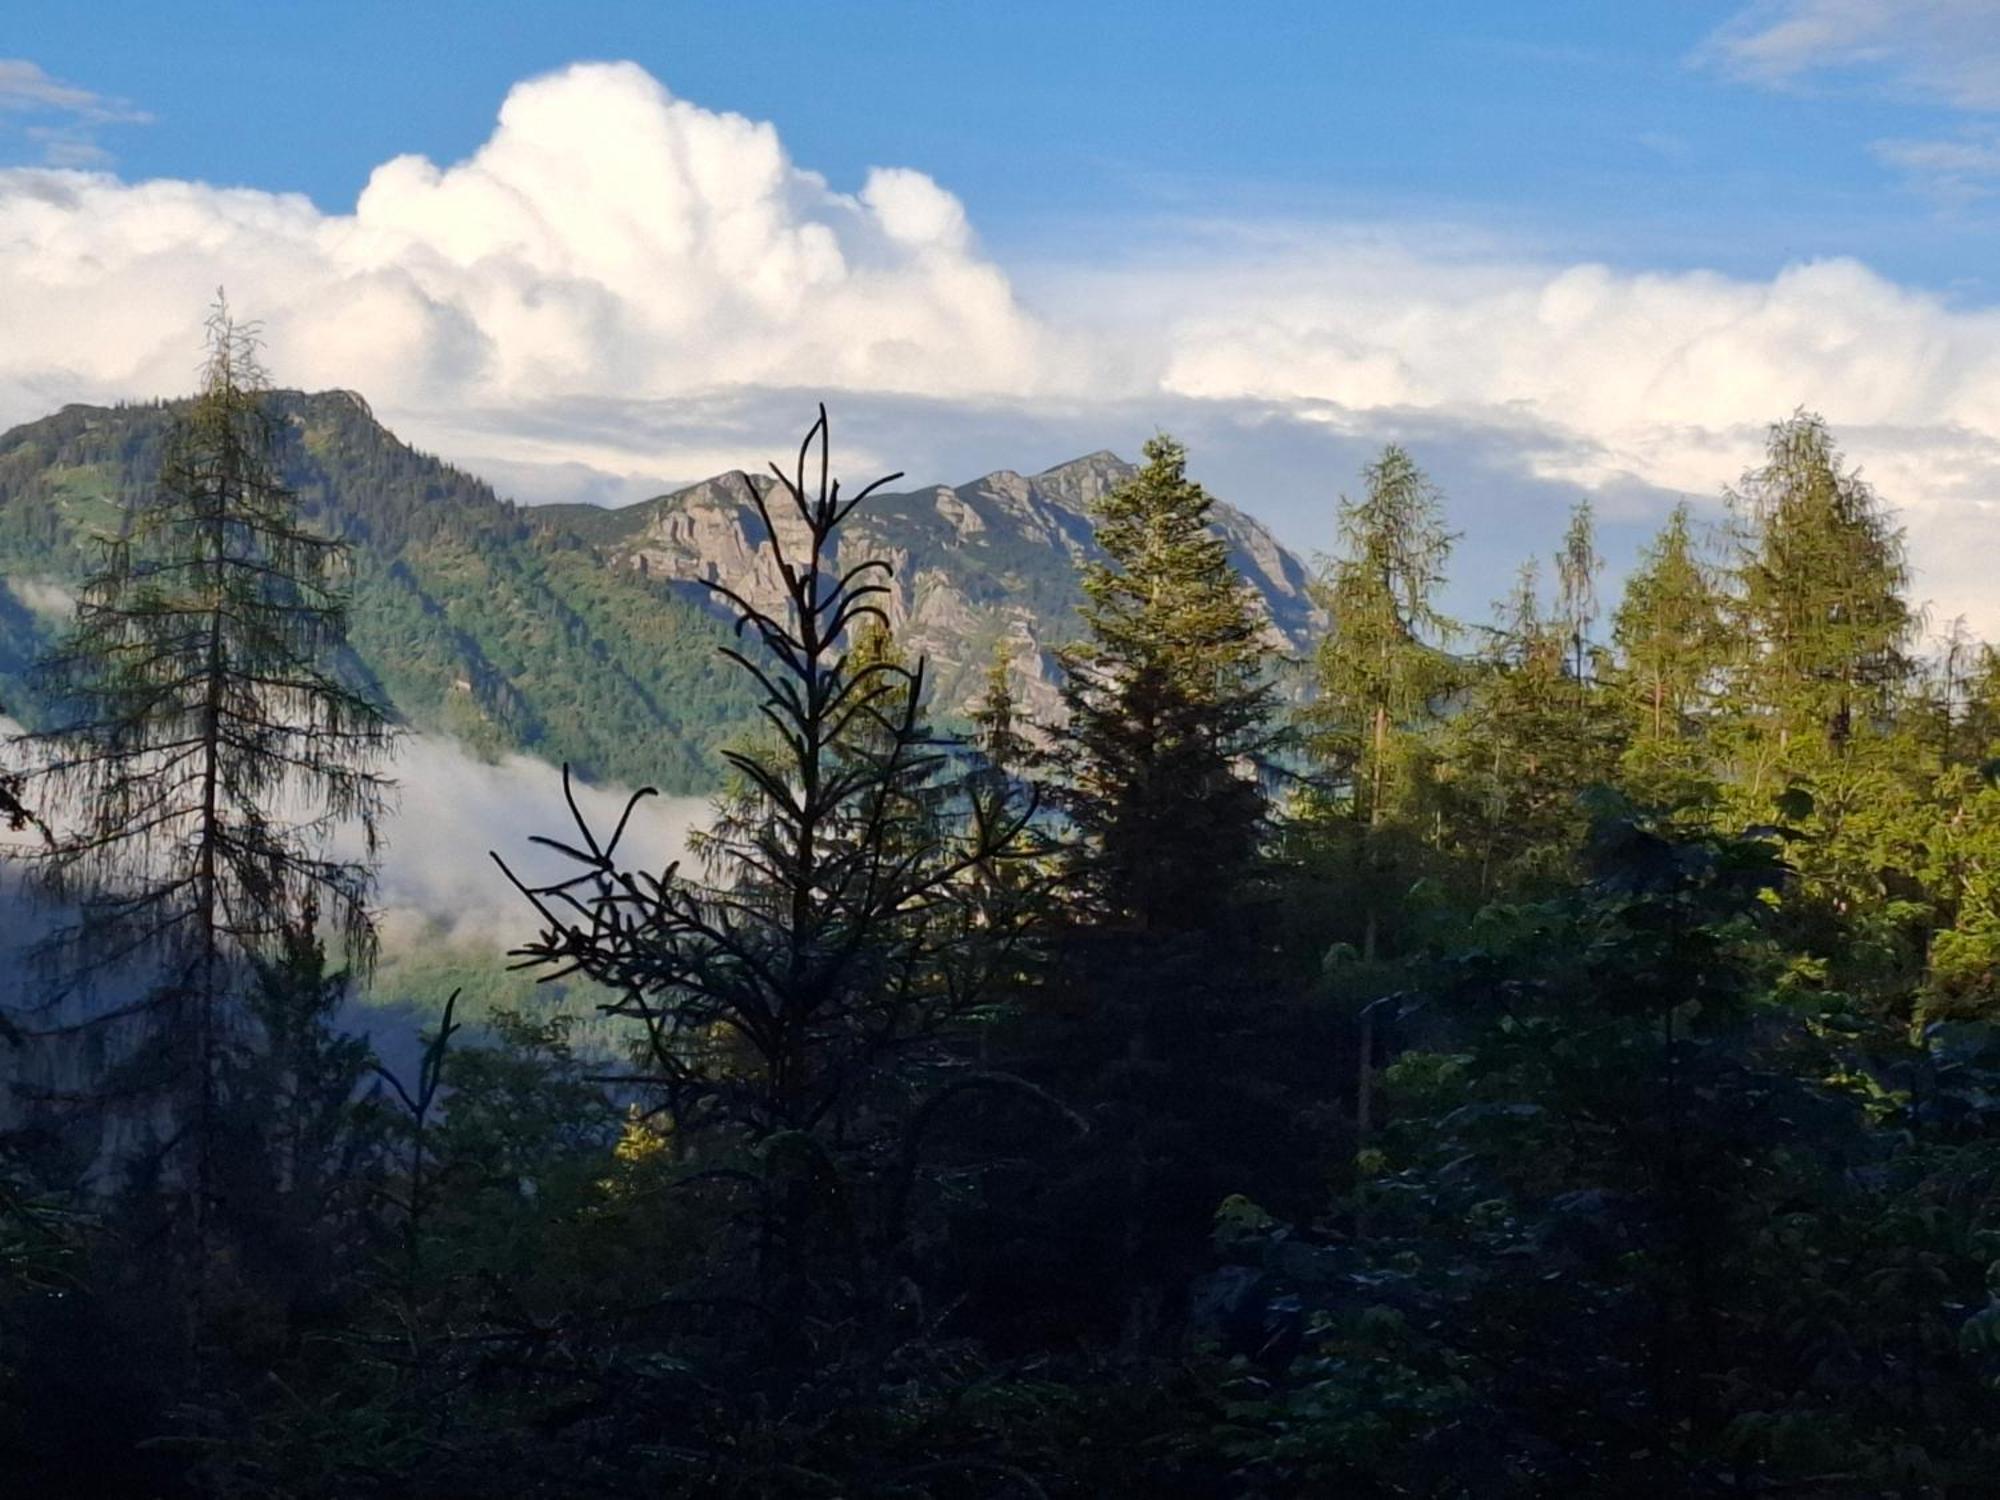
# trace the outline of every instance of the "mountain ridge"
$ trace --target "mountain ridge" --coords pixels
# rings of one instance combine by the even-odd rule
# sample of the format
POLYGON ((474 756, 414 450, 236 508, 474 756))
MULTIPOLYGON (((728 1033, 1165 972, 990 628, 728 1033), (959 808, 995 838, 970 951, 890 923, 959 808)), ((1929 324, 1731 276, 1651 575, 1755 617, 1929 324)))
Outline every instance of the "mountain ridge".
MULTIPOLYGON (((715 654, 730 626, 704 582, 723 583, 750 598, 772 603, 779 582, 769 537, 738 469, 620 508, 517 505, 466 470, 410 447, 379 421, 359 392, 273 392, 277 461, 307 520, 349 540, 355 553, 349 672, 384 695, 412 726, 453 735, 486 754, 519 751, 575 764, 583 774, 697 793, 716 784, 721 746, 751 720, 753 708, 715 654)), ((844 552, 883 556, 894 568, 885 605, 905 649, 928 657, 941 716, 961 718, 979 692, 996 646, 1005 648, 1019 698, 1040 717, 1056 709, 1054 649, 1078 630, 1081 567, 1097 556, 1088 507, 1135 470, 1102 448, 1029 476, 1004 468, 959 485, 876 492, 845 527, 844 552)), ((77 582, 87 565, 89 535, 114 530, 124 501, 149 485, 175 401, 105 407, 75 404, 0 434, 0 667, 0 701, 35 706, 22 670, 52 624, 29 600, 77 582)), ((1300 654, 1319 626, 1304 564, 1252 518, 1218 500, 1215 522, 1265 615, 1275 650, 1300 654)))

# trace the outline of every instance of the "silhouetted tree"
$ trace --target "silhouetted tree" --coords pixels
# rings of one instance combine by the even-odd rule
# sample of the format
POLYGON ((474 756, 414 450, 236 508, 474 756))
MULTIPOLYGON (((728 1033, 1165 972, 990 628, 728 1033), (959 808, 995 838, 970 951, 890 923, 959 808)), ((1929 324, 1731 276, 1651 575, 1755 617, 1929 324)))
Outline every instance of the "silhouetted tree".
POLYGON ((887 1074, 911 1065, 977 1003, 992 966, 1016 936, 1007 923, 970 920, 980 867, 1022 856, 1032 810, 954 773, 949 748, 924 723, 926 664, 905 665, 884 635, 858 650, 871 624, 885 626, 886 563, 872 558, 846 566, 836 557, 839 526, 886 478, 845 499, 828 473, 828 429, 823 409, 789 474, 769 494, 744 486, 771 536, 785 601, 773 611, 715 584, 754 646, 724 653, 760 687, 767 738, 728 752, 740 793, 707 840, 708 879, 631 869, 620 852, 624 820, 603 839, 577 814, 576 844, 544 840, 578 864, 570 878, 524 889, 547 924, 540 938, 519 951, 527 962, 586 974, 620 996, 613 1010, 645 1026, 648 1075, 680 1128, 719 1123, 759 1138, 827 1129, 887 1074), (793 512, 783 528, 770 513, 774 501, 793 512), (819 476, 807 479, 815 444, 819 476))

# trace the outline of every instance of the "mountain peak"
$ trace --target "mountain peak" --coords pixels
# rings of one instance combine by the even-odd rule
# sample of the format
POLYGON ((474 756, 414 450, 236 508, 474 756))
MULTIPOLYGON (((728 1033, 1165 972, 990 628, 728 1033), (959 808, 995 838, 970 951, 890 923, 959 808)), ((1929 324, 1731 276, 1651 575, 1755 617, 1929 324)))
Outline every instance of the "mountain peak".
POLYGON ((1052 467, 1034 476, 1033 482, 1037 490, 1052 500, 1078 512, 1086 512, 1103 495, 1130 477, 1135 471, 1134 466, 1109 450, 1102 449, 1052 467))

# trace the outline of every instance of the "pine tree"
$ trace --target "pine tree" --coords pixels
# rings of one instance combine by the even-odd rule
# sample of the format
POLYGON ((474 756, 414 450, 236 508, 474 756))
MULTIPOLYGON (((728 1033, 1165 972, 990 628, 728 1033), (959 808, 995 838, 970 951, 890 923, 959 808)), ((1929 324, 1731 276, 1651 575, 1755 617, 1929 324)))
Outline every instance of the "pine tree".
POLYGON ((204 1239, 220 1083, 228 1050, 254 1039, 239 993, 258 960, 273 955, 310 909, 328 913, 346 959, 363 967, 372 959, 371 866, 331 855, 326 842, 338 824, 359 823, 371 858, 389 783, 375 770, 391 739, 385 711, 344 684, 327 665, 345 642, 341 542, 305 529, 274 465, 274 426, 253 330, 237 323, 217 300, 200 393, 173 423, 156 485, 134 499, 82 593, 74 630, 39 667, 54 706, 55 726, 23 738, 39 800, 68 814, 54 840, 24 856, 36 886, 78 916, 43 951, 58 968, 52 1009, 97 978, 130 984, 135 966, 152 975, 135 998, 38 1030, 44 1037, 117 1028, 127 1042, 123 1097, 166 1101, 173 1122, 159 1173, 187 1202, 199 1250, 204 1239))
POLYGON ((1096 536, 1108 559, 1091 565, 1084 578, 1086 639, 1061 651, 1067 723, 1053 735, 1062 804, 1082 837, 1074 872, 1080 892, 1104 919, 1152 933, 1185 932, 1209 926, 1225 903, 1218 900, 1246 870, 1259 844, 1266 806, 1254 762, 1269 745, 1273 695, 1264 675, 1264 631, 1222 538, 1208 526, 1213 499, 1185 474, 1186 451, 1169 436, 1148 441, 1141 470, 1098 502, 1096 536))

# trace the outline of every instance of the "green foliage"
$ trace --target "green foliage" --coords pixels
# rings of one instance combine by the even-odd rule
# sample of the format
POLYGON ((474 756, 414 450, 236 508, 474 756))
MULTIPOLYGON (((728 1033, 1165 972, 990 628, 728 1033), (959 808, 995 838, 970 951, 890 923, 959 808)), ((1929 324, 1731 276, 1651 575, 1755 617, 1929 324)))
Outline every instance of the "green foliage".
POLYGON ((1910 579, 1899 530, 1892 525, 1875 493, 1858 475, 1846 469, 1822 418, 1802 412, 1772 427, 1765 466, 1747 475, 1734 500, 1750 533, 1740 571, 1741 601, 1752 639, 1742 687, 1761 739, 1775 739, 1782 753, 1797 738, 1835 752, 1892 710, 1910 666, 1905 653, 1914 619, 1903 593, 1910 579))
POLYGON ((1096 910, 1146 931, 1169 933, 1203 927, 1217 914, 1216 885, 1228 885, 1257 852, 1265 810, 1253 763, 1270 747, 1273 693, 1265 678, 1263 629, 1222 539, 1209 528, 1212 498, 1185 474, 1186 451, 1169 437, 1149 439, 1140 472, 1099 501, 1097 538, 1108 560, 1088 566, 1084 577, 1086 639, 1063 650, 1065 720, 1052 757, 1063 808, 1081 835, 1074 875, 1079 895, 1096 910))
MULTIPOLYGON (((502 502, 483 483, 395 440, 351 393, 274 392, 268 399, 271 462, 308 528, 346 543, 351 556, 348 650, 340 665, 349 682, 393 703, 401 719, 421 729, 448 733, 489 754, 515 749, 570 762, 593 777, 658 784, 676 793, 708 791, 718 777, 717 747, 753 710, 715 655, 727 629, 702 603, 670 583, 607 567, 577 535, 535 512, 502 502)), ((188 407, 179 402, 104 409, 75 407, 0 437, 0 576, 74 585, 88 568, 92 537, 118 534, 121 505, 144 493, 159 469, 170 429, 188 407)), ((0 589, 0 686, 31 719, 45 710, 22 676, 46 629, 0 589)))
POLYGON ((1577 620, 1551 622, 1543 617, 1534 565, 1524 568, 1511 601, 1447 734, 1441 770, 1444 838, 1474 879, 1478 897, 1545 889, 1570 875, 1587 819, 1581 800, 1584 790, 1610 780, 1618 751, 1616 722, 1601 683, 1571 670, 1571 633, 1577 620))
POLYGON ((1628 578, 1612 624, 1616 660, 1607 676, 1626 723, 1620 781, 1643 800, 1660 807, 1699 808, 1713 803, 1717 792, 1703 735, 1727 665, 1738 658, 1727 601, 1712 569, 1699 555, 1687 506, 1678 506, 1628 578))
POLYGON ((1742 571, 1709 568, 1681 511, 1646 555, 1600 643, 1591 515, 1571 518, 1547 606, 1530 570, 1476 659, 1450 659, 1433 601, 1449 538, 1421 472, 1395 449, 1373 466, 1321 595, 1335 609, 1288 819, 1268 829, 1246 763, 1262 747, 1266 651, 1173 444, 1103 506, 1105 564, 1089 576, 1092 638, 1074 652, 1080 748, 1062 758, 1091 901, 1056 916, 1040 898, 1053 871, 1004 660, 990 671, 974 754, 926 725, 926 675, 871 607, 877 565, 827 567, 849 503, 798 466, 754 499, 796 511, 782 609, 735 600, 763 729, 723 741, 733 774, 694 872, 627 869, 618 834, 577 823, 574 878, 533 891, 545 928, 525 952, 627 1029, 459 996, 461 957, 439 950, 403 977, 454 990, 414 1070, 378 1069, 333 1027, 346 978, 299 928, 246 992, 260 1043, 231 1056, 235 1165, 197 1360, 145 1297, 162 1184, 144 1174, 95 1221, 19 1138, 0 1177, 0 1462, 32 1491, 350 1498, 388 1493, 978 1496, 1959 1495, 1990 1490, 2000 1349, 2000 890, 2000 668, 1960 632, 1912 671, 1893 532, 1812 419, 1795 418, 1750 486, 1763 529, 1742 571))

